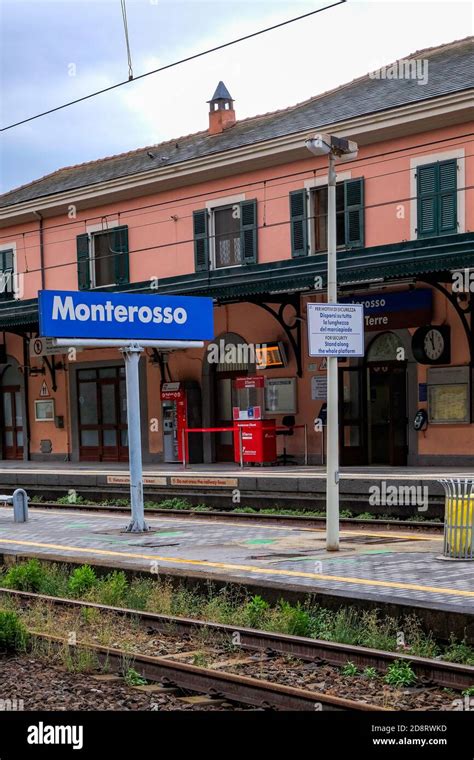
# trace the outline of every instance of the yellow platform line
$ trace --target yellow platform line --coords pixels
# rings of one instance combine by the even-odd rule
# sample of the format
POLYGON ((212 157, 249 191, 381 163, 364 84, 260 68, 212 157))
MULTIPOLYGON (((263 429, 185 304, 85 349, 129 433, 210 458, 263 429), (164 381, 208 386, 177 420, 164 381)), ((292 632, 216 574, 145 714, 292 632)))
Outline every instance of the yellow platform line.
MULTIPOLYGON (((295 526, 288 525, 284 526, 279 526, 250 523, 247 525, 229 520, 208 520, 200 517, 194 524, 192 518, 181 518, 169 515, 151 515, 145 510, 145 517, 147 522, 164 520, 190 526, 195 525, 227 525, 246 530, 250 527, 261 529, 279 531, 299 531, 321 533, 326 533, 326 528, 295 526)), ((432 534, 428 536, 420 536, 412 533, 380 532, 349 530, 344 529, 340 535, 354 535, 371 537, 408 539, 415 541, 443 541, 443 537, 436 534, 432 534)), ((87 513, 68 508, 64 510, 47 510, 35 509, 34 513, 63 515, 68 513, 78 517, 107 518, 124 521, 128 516, 124 514, 121 516, 109 514, 87 513)))
POLYGON ((383 581, 372 579, 349 577, 279 569, 197 560, 186 558, 166 557, 136 553, 99 549, 91 547, 81 547, 29 541, 12 540, 0 538, 0 547, 4 544, 13 544, 17 545, 74 552, 84 552, 95 555, 148 560, 163 563, 170 563, 228 570, 240 570, 252 573, 297 577, 333 581, 350 584, 403 589, 467 597, 474 597, 474 591, 436 587, 392 581, 383 581))

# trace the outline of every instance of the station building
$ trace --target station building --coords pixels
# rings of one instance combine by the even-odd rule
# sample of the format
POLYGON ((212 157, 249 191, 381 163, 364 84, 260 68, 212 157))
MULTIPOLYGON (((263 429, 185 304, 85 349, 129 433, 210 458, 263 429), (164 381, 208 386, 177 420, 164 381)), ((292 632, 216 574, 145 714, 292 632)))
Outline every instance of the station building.
MULTIPOLYGON (((215 340, 201 350, 161 352, 147 350, 141 361, 143 460, 156 463, 174 458, 165 444, 167 431, 178 423, 169 403, 178 387, 188 395, 189 427, 232 427, 236 378, 264 377, 264 413, 293 434, 279 436, 279 448, 303 462, 306 424, 308 462, 324 461, 324 433, 313 426, 326 400, 325 361, 308 357, 306 311, 308 302, 325 301, 327 230, 327 159, 309 154, 304 142, 320 131, 357 141, 358 158, 337 165, 337 229, 339 300, 365 304, 365 357, 339 362, 341 464, 354 465, 470 465, 474 460, 472 289, 474 285, 474 61, 473 37, 416 53, 404 62, 405 76, 389 78, 379 71, 280 111, 238 121, 232 97, 222 81, 209 102, 208 127, 201 132, 119 155, 59 170, 0 197, 0 361, 1 459, 44 461, 127 461, 128 455, 124 366, 118 350, 54 354, 39 336, 37 295, 40 289, 113 291, 211 296, 215 304, 215 340), (415 78, 417 59, 426 62, 427 82, 415 78)), ((203 462, 229 461, 234 456, 231 432, 202 434, 203 462)))

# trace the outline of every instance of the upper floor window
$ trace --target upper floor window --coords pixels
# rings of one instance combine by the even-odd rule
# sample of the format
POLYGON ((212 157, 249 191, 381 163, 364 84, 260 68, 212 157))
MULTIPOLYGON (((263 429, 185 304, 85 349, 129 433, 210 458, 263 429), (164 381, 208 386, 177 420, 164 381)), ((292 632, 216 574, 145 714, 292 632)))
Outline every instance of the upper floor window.
POLYGON ((129 259, 128 226, 119 226, 109 230, 87 233, 77 236, 78 285, 81 290, 129 283, 129 259))
POLYGON ((0 301, 4 301, 13 299, 15 295, 14 259, 14 248, 0 250, 0 301))
MULTIPOLYGON (((310 253, 326 252, 328 244, 328 189, 327 184, 309 191, 305 189, 290 192, 290 215, 291 253, 292 257, 306 256, 310 253)), ((364 246, 364 182, 363 178, 345 180, 336 186, 336 246, 349 248, 360 247, 364 246)))
POLYGON ((457 160, 453 159, 419 166, 416 171, 417 191, 417 238, 456 233, 458 228, 457 215, 457 160))
MULTIPOLYGON (((328 186, 323 186, 312 190, 313 200, 313 216, 314 252, 326 251, 328 246, 327 230, 328 226, 328 186)), ((344 193, 344 184, 339 183, 336 187, 336 242, 337 246, 345 246, 345 241, 344 193)))
POLYGON ((242 254, 240 228, 240 203, 233 206, 221 207, 213 210, 214 220, 214 268, 217 268, 240 265, 242 262, 242 254))
POLYGON ((238 266, 257 262, 257 200, 244 200, 232 204, 224 205, 209 209, 198 210, 193 212, 194 247, 195 256, 195 270, 200 271, 238 266))

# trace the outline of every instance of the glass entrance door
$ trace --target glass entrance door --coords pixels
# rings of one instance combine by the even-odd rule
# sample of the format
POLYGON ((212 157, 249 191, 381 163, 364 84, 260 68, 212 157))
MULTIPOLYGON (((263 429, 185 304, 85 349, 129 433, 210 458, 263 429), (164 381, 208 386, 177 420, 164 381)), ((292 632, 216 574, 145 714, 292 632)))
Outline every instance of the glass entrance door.
POLYGON ((23 455, 23 423, 22 414, 21 391, 19 386, 6 386, 1 389, 3 422, 3 429, 2 433, 4 457, 6 459, 22 459, 23 455))
POLYGON ((125 367, 108 367, 104 368, 78 370, 77 375, 77 385, 80 459, 84 461, 128 461, 128 440, 125 371, 125 367))
POLYGON ((364 374, 361 366, 339 368, 339 388, 340 450, 341 464, 348 466, 366 463, 367 457, 366 434, 366 423, 364 374))

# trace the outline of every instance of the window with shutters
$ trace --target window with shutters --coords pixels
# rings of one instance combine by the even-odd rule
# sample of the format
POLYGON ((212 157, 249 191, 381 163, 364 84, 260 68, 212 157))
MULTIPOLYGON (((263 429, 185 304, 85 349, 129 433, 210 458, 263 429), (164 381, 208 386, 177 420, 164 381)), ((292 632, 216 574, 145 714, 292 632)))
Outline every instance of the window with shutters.
POLYGON ((452 234, 458 231, 457 216, 457 161, 453 159, 418 166, 416 171, 417 191, 417 236, 421 238, 446 234, 452 234))
POLYGON ((129 265, 128 226, 119 226, 105 231, 97 231, 78 236, 77 241, 78 271, 79 289, 97 288, 129 283, 129 265))
POLYGON ((222 199, 215 206, 208 204, 208 208, 193 211, 193 218, 195 271, 214 270, 251 264, 257 262, 257 241, 258 237, 257 216, 257 203, 256 199, 246 200, 237 200, 224 204, 222 199))
POLYGON ((0 250, 0 302, 14 299, 15 295, 15 287, 16 283, 15 278, 15 252, 13 248, 5 248, 0 250))
MULTIPOLYGON (((349 248, 362 247, 364 243, 364 182, 363 178, 344 180, 336 185, 336 245, 340 248, 349 248)), ((326 252, 328 245, 328 189, 327 184, 313 189, 310 196, 312 253, 326 252)))
POLYGON ((242 265, 241 233, 240 204, 213 209, 214 221, 214 267, 218 268, 242 265))
MULTIPOLYGON (((313 189, 314 229, 315 252, 327 251, 328 241, 327 234, 328 202, 328 186, 323 186, 313 189)), ((339 183, 336 187, 336 242, 337 246, 341 247, 345 245, 344 191, 344 185, 339 183)))

